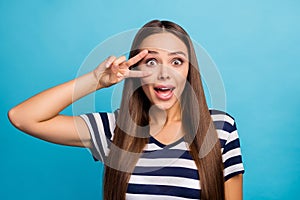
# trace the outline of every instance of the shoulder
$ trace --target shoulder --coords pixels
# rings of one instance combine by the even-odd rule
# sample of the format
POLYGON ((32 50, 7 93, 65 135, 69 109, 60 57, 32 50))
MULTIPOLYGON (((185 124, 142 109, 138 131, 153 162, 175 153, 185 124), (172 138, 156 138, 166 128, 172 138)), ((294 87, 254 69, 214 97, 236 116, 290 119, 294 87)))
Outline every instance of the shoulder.
POLYGON ((91 143, 92 145, 90 149, 95 161, 99 160, 103 161, 105 158, 109 153, 110 149, 110 145, 113 139, 114 135, 114 131, 116 124, 116 118, 117 112, 94 112, 90 113, 87 113, 79 115, 85 122, 89 130, 91 138, 91 143))
POLYGON ((101 121, 103 123, 110 123, 115 121, 118 114, 118 110, 117 110, 113 112, 97 112, 81 114, 80 117, 84 119, 84 120, 89 122, 92 123, 100 122, 101 121))
POLYGON ((234 117, 226 112, 214 109, 209 109, 210 114, 213 121, 216 129, 218 130, 222 130, 230 133, 236 130, 236 123, 234 117))
POLYGON ((225 122, 233 126, 235 124, 235 120, 233 116, 226 112, 219 110, 213 109, 209 109, 209 111, 213 121, 216 122, 225 122))
POLYGON ((240 146, 240 142, 235 120, 231 115, 226 112, 213 109, 209 109, 210 113, 218 135, 221 146, 222 158, 224 166, 224 180, 226 181, 236 175, 244 173, 244 167, 242 159, 242 155, 240 146))
POLYGON ((116 112, 100 112, 88 113, 80 115, 80 117, 84 119, 84 120, 88 126, 89 130, 97 135, 102 134, 100 133, 105 133, 105 134, 108 138, 112 139, 113 133, 116 123, 116 118, 118 114, 118 110, 114 111, 116 112))
POLYGON ((224 148, 226 144, 227 144, 233 140, 234 140, 238 141, 238 137, 236 123, 234 117, 226 112, 214 109, 211 109, 209 110, 216 130, 221 143, 221 147, 224 148))

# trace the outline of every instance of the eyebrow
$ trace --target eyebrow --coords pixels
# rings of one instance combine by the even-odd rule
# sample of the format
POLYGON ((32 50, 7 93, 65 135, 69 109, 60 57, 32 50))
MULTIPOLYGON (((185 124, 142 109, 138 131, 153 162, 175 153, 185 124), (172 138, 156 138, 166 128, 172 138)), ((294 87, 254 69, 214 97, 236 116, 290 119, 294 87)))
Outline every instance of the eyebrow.
MULTIPOLYGON (((175 52, 171 52, 167 55, 173 55, 180 54, 186 57, 187 57, 185 53, 181 51, 177 51, 175 52)), ((149 50, 148 49, 148 53, 153 54, 159 54, 157 51, 149 50)))

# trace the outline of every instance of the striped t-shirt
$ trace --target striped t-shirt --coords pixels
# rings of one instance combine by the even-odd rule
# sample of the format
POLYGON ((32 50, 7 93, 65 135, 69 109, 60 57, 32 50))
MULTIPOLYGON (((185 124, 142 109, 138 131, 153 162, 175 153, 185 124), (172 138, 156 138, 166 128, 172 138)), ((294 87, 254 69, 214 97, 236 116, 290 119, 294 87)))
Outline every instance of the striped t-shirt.
MULTIPOLYGON (((126 194, 126 199, 133 200, 141 199, 146 200, 162 200, 166 199, 171 200, 182 200, 199 199, 201 195, 200 180, 195 162, 189 152, 188 143, 185 142, 183 137, 172 144, 166 145, 161 143, 150 135, 149 141, 137 163, 134 170, 131 175, 126 194)), ((210 110, 211 116, 218 134, 221 145, 222 158, 224 166, 224 177, 225 181, 238 174, 244 173, 239 139, 234 118, 228 114, 224 112, 216 110, 210 110)), ((113 113, 102 113, 92 113, 80 115, 86 123, 90 131, 92 142, 92 148, 90 149, 95 160, 104 160, 108 156, 110 143, 112 142, 116 120, 117 112, 113 113)))

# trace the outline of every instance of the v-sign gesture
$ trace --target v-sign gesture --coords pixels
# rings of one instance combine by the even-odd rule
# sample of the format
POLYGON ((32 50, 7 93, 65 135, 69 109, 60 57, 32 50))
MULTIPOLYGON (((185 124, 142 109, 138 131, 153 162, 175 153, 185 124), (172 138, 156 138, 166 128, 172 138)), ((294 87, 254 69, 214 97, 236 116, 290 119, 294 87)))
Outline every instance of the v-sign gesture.
POLYGON ((98 82, 98 88, 108 87, 121 81, 125 78, 138 78, 145 77, 151 75, 151 72, 147 71, 143 71, 131 70, 129 68, 140 61, 141 60, 148 54, 148 50, 144 50, 139 53, 133 57, 126 61, 126 57, 124 56, 117 58, 115 56, 111 56, 109 57, 103 62, 93 71, 94 75, 98 82))

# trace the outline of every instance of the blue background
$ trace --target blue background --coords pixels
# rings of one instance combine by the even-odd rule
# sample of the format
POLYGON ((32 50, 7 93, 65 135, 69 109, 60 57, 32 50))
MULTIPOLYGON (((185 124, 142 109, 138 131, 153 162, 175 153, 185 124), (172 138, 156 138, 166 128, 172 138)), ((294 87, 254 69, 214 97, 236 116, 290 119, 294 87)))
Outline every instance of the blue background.
MULTIPOLYGON (((227 111, 235 117, 240 135, 244 162, 246 171, 244 177, 244 199, 299 199, 300 171, 299 119, 300 69, 299 54, 300 50, 299 1, 294 0, 282 1, 273 0, 259 1, 241 1, 237 0, 219 1, 176 1, 172 0, 122 1, 25 1, 10 0, 0 2, 1 35, 0 40, 1 49, 0 60, 1 73, 0 84, 1 89, 0 120, 0 199, 45 199, 101 199, 102 175, 103 165, 93 161, 87 149, 61 146, 36 139, 17 130, 8 122, 7 111, 20 102, 45 89, 75 78, 78 69, 86 57, 95 46, 109 37, 123 31, 142 26, 146 22, 155 18, 175 21, 186 29, 193 39, 200 43, 208 52, 218 67, 225 85, 227 98, 227 111)), ((98 109, 110 108, 109 102, 103 102, 98 109)), ((72 115, 72 110, 69 106, 63 113, 72 115)), ((110 95, 111 90, 104 90, 101 95, 110 95)))

